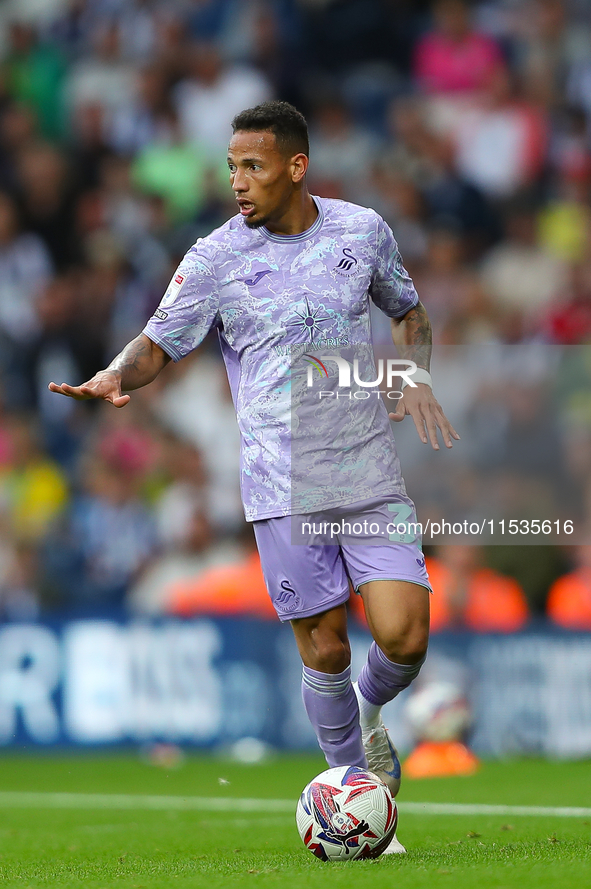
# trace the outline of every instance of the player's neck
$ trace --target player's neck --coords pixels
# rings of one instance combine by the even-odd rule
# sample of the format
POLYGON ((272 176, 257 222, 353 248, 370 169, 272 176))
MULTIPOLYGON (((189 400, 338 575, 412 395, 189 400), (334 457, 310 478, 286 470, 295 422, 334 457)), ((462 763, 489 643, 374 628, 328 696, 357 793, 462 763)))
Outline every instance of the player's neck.
POLYGON ((279 218, 271 220, 266 224, 266 228, 274 234, 288 236, 301 234, 311 228, 318 216, 318 209, 315 202, 308 191, 304 189, 294 195, 294 199, 279 218))

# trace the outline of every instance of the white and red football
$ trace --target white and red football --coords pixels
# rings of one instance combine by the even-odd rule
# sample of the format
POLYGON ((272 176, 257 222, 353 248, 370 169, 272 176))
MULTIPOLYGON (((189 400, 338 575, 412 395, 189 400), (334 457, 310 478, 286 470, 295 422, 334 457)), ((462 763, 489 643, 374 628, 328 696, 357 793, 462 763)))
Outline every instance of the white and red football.
POLYGON ((354 766, 341 766, 323 771, 304 788, 297 805, 296 820, 299 833, 306 847, 316 856, 323 861, 377 858, 388 846, 396 830, 398 817, 396 804, 387 786, 375 775, 367 770, 354 766))

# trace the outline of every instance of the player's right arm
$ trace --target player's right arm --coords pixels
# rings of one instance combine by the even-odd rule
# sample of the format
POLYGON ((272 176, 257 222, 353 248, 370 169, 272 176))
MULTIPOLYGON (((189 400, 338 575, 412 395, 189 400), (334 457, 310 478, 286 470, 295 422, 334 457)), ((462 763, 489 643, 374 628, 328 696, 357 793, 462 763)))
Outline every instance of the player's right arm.
POLYGON ((50 383, 49 390, 78 400, 101 399, 111 402, 115 407, 124 407, 131 397, 124 393, 145 386, 153 380, 170 360, 178 361, 198 346, 217 321, 219 302, 214 264, 216 246, 201 238, 186 254, 175 272, 157 309, 142 333, 128 344, 113 360, 105 370, 100 371, 87 382, 79 386, 50 383))
POLYGON ((101 399, 108 401, 118 408, 123 407, 129 402, 130 396, 126 392, 140 388, 153 381, 166 364, 171 360, 169 355, 156 343, 143 333, 127 344, 106 369, 100 371, 85 383, 79 386, 72 386, 66 383, 58 384, 50 382, 48 388, 52 391, 78 400, 101 399))

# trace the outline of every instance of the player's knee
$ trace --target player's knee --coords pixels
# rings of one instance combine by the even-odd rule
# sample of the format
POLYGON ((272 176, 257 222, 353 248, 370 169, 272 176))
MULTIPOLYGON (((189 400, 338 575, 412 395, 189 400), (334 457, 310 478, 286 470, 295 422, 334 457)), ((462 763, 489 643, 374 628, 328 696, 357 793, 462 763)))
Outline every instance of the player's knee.
POLYGON ((292 621, 292 626, 303 663, 309 668, 326 673, 340 673, 350 665, 351 656, 347 630, 346 611, 343 606, 325 613, 308 618, 292 621))
POLYGON ((326 635, 328 636, 317 637, 312 640, 312 644, 309 651, 309 659, 314 662, 307 664, 311 669, 315 669, 321 672, 330 673, 339 673, 346 669, 349 665, 351 661, 350 647, 348 641, 342 639, 336 634, 326 635))
POLYGON ((428 628, 416 627, 403 634, 394 633, 385 635, 385 637, 377 641, 379 646, 388 659, 395 663, 413 665, 423 660, 426 654, 428 645, 428 628))

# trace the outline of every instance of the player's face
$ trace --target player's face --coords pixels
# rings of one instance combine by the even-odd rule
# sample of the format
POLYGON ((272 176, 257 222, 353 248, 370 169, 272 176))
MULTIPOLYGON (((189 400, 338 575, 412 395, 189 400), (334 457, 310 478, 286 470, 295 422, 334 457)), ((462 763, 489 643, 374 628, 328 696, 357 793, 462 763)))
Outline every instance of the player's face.
POLYGON ((235 132, 230 142, 228 152, 228 165, 230 173, 230 182, 238 204, 240 212, 248 226, 254 228, 281 219, 288 211, 295 192, 296 183, 301 180, 300 170, 302 154, 292 158, 286 157, 277 147, 275 136, 268 132, 235 132))

